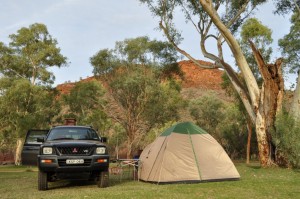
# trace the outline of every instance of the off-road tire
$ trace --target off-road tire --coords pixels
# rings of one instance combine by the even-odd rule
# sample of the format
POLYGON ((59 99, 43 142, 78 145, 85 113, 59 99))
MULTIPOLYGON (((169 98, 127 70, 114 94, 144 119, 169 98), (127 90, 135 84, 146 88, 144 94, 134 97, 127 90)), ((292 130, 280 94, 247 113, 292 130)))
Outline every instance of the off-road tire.
POLYGON ((47 173, 42 171, 39 171, 38 174, 38 190, 47 190, 48 188, 48 186, 47 173))
POLYGON ((100 188, 104 188, 109 186, 109 172, 107 171, 102 171, 97 179, 97 186, 100 188))

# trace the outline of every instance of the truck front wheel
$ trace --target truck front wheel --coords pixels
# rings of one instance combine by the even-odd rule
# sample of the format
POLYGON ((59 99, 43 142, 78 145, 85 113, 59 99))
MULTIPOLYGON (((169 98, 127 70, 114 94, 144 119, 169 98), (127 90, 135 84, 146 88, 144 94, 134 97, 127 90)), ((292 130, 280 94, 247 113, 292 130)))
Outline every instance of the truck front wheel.
POLYGON ((48 186, 47 173, 39 170, 38 175, 38 190, 47 190, 48 188, 48 186))

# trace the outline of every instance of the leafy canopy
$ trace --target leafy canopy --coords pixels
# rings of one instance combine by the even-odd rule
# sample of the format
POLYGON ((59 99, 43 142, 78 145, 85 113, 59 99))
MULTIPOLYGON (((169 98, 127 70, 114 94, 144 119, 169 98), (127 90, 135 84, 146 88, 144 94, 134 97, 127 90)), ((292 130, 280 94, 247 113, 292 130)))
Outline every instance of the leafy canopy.
POLYGON ((276 4, 276 9, 274 13, 279 14, 285 15, 286 14, 297 11, 297 9, 296 4, 299 8, 300 6, 300 0, 272 0, 276 3, 275 6, 276 4))
POLYGON ((139 65, 148 67, 152 67, 156 69, 165 70, 170 70, 175 72, 180 73, 178 68, 177 61, 179 57, 177 52, 170 43, 161 41, 151 40, 145 36, 143 37, 139 37, 132 39, 126 39, 123 41, 116 42, 115 49, 103 49, 98 52, 92 57, 91 57, 90 61, 94 68, 93 73, 97 75, 107 74, 120 67, 126 67, 132 65, 139 65))
POLYGON ((240 36, 241 34, 241 39, 240 44, 247 61, 256 79, 259 83, 262 81, 261 78, 254 56, 249 43, 249 40, 251 40, 259 50, 263 57, 263 58, 267 64, 270 60, 272 52, 271 43, 273 42, 272 35, 272 31, 268 27, 263 25, 257 18, 248 18, 242 26, 240 36))
POLYGON ((30 80, 32 84, 52 84, 54 80, 54 75, 49 71, 47 69, 54 66, 60 67, 67 64, 66 63, 67 58, 60 54, 60 50, 57 46, 57 42, 49 33, 45 25, 36 23, 31 25, 27 28, 24 27, 17 31, 17 33, 9 36, 11 40, 8 47, 0 41, 0 72, 5 76, 9 77, 24 78, 30 80))
POLYGON ((139 37, 132 39, 125 39, 124 41, 116 42, 115 49, 102 49, 91 58, 91 63, 94 67, 94 73, 99 79, 103 81, 108 94, 108 104, 106 107, 106 112, 110 118, 123 127, 126 135, 126 147, 128 151, 127 155, 129 158, 133 148, 137 149, 141 140, 151 129, 178 118, 179 109, 182 105, 183 101, 180 96, 180 88, 176 82, 171 79, 170 71, 176 73, 181 73, 177 62, 178 56, 176 51, 169 43, 155 40, 151 40, 147 37, 139 37))
POLYGON ((46 25, 36 23, 29 26, 29 28, 22 28, 15 33, 9 36, 11 41, 8 46, 0 41, 0 73, 1 77, 0 82, 0 127, 3 131, 12 135, 16 138, 22 138, 28 129, 33 128, 39 128, 46 127, 51 123, 51 119, 57 114, 59 107, 55 100, 56 91, 50 88, 55 76, 47 69, 54 66, 59 67, 66 64, 66 58, 60 54, 60 50, 57 46, 57 41, 49 34, 46 25))
POLYGON ((52 89, 48 89, 44 87, 33 85, 26 79, 18 79, 14 80, 6 78, 2 78, 0 82, 0 86, 5 84, 8 89, 1 88, 0 90, 3 94, 0 98, 0 125, 2 129, 13 134, 17 137, 21 137, 25 135, 26 131, 31 128, 44 128, 48 126, 51 122, 52 117, 57 114, 58 108, 55 100, 54 99, 56 94, 52 89))
POLYGON ((104 108, 107 102, 104 98, 105 91, 101 83, 95 80, 85 82, 80 82, 76 83, 72 89, 69 94, 63 95, 63 99, 64 103, 68 108, 66 115, 73 117, 76 117, 78 124, 83 125, 91 125, 98 130, 105 131, 107 126, 110 125, 105 112, 104 113, 104 108))
POLYGON ((287 65, 290 69, 290 72, 297 72, 300 68, 300 18, 299 20, 300 13, 295 13, 292 17, 291 21, 292 25, 290 29, 290 32, 281 39, 280 39, 278 43, 281 48, 282 54, 285 58, 286 59, 285 61, 287 65))

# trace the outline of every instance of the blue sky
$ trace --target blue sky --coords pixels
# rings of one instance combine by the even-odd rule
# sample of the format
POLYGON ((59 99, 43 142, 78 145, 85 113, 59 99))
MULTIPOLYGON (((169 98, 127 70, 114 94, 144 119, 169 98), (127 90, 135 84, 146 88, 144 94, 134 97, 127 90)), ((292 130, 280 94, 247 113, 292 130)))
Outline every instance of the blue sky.
MULTIPOLYGON (((158 19, 153 18, 150 12, 145 5, 141 5, 138 0, 36 0, 0 0, 0 41, 8 44, 9 41, 8 36, 23 27, 27 27, 31 24, 36 23, 42 23, 46 25, 50 34, 57 39, 62 54, 67 57, 70 63, 68 67, 60 68, 54 68, 53 71, 56 77, 55 85, 63 83, 67 81, 77 81, 81 78, 85 78, 92 75, 92 67, 89 62, 89 58, 101 49, 114 47, 116 41, 121 41, 127 38, 133 38, 146 35, 153 39, 164 40, 162 33, 156 30, 158 19)), ((280 56, 277 44, 277 40, 289 32, 289 17, 274 16, 271 10, 274 10, 273 5, 269 3, 263 6, 257 11, 255 16, 265 25, 273 30, 274 48, 274 59, 280 56)), ((186 50, 198 59, 204 59, 200 51, 198 43, 197 35, 190 25, 186 25, 183 19, 178 19, 177 21, 180 27, 185 30, 182 33, 185 39, 182 43, 181 47, 186 50)), ((294 77, 290 76, 285 79, 292 83, 294 82, 294 77)))

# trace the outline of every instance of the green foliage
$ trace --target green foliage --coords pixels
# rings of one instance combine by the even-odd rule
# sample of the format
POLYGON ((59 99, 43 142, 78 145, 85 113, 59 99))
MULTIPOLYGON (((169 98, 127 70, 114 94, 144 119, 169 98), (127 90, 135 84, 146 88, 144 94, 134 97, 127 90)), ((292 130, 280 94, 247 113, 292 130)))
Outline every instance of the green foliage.
POLYGON ((290 32, 281 39, 280 39, 278 43, 281 48, 282 55, 284 56, 286 65, 290 68, 290 72, 297 72, 300 68, 300 18, 300 13, 295 13, 292 17, 291 21, 292 25, 290 29, 290 32))
POLYGON ((165 130, 171 126, 175 125, 177 123, 174 121, 170 121, 162 125, 151 129, 140 142, 140 148, 143 149, 148 145, 154 141, 157 137, 161 135, 161 133, 165 131, 165 130))
POLYGON ((256 18, 250 18, 243 24, 241 32, 242 41, 247 43, 248 39, 252 40, 253 39, 258 43, 262 45, 263 44, 267 44, 267 45, 271 44, 273 40, 271 36, 272 35, 272 31, 267 27, 261 24, 261 22, 256 18))
POLYGON ((14 151, 16 141, 16 137, 15 134, 10 132, 9 129, 2 129, 2 131, 0 133, 0 152, 5 153, 12 151, 14 151))
POLYGON ((22 28, 17 31, 17 34, 13 34, 9 36, 11 41, 8 47, 1 43, 0 44, 0 71, 4 76, 18 78, 24 78, 30 80, 32 84, 52 84, 54 79, 54 75, 49 71, 47 69, 54 66, 60 67, 66 64, 66 58, 60 54, 60 50, 57 46, 57 41, 51 37, 45 25, 36 23, 29 26, 29 28, 22 28))
POLYGON ((126 133, 124 128, 118 123, 114 123, 112 122, 108 133, 104 135, 108 138, 108 142, 107 144, 109 148, 109 152, 111 157, 111 159, 117 159, 117 155, 123 147, 124 143, 124 140, 126 140, 126 133))
MULTIPOLYGON (((177 11, 181 10, 184 15, 186 22, 192 22, 195 27, 199 24, 198 28, 203 30, 205 26, 208 25, 210 20, 208 16, 204 11, 199 1, 191 0, 171 0, 167 1, 153 0, 140 0, 140 2, 146 4, 154 16, 159 18, 164 24, 167 29, 169 35, 169 39, 178 45, 183 39, 181 34, 182 30, 177 27, 174 21, 177 11)), ((258 6, 268 1, 266 0, 251 0, 249 3, 245 0, 234 0, 232 1, 213 1, 214 6, 217 10, 221 7, 226 8, 220 15, 222 20, 224 24, 228 24, 239 12, 246 2, 250 4, 249 9, 242 13, 240 17, 229 27, 232 32, 236 32, 243 22, 249 15, 249 12, 254 9, 258 6)))
MULTIPOLYGON (((225 111, 226 116, 221 122, 218 127, 221 133, 221 144, 232 159, 244 159, 246 156, 246 149, 248 134, 248 130, 246 124, 246 119, 240 108, 236 105, 234 104, 230 104, 226 106, 225 111)), ((251 154, 257 154, 257 146, 255 133, 253 133, 251 137, 251 154)))
POLYGON ((296 10, 295 2, 299 7, 300 5, 300 0, 274 0, 272 1, 276 2, 276 8, 275 12, 276 14, 280 14, 284 15, 289 13, 291 12, 295 12, 296 10))
POLYGON ((163 125, 167 122, 171 121, 175 121, 179 119, 179 110, 184 107, 185 103, 180 94, 179 84, 174 81, 166 81, 162 83, 158 82, 151 87, 151 92, 149 100, 145 107, 145 118, 151 126, 157 126, 163 125))
POLYGON ((5 147, 12 146, 17 138, 23 138, 28 130, 32 128, 49 128, 51 121, 58 113, 60 106, 55 99, 56 91, 50 88, 55 76, 48 70, 50 67, 57 66, 59 67, 66 64, 66 58, 60 54, 60 50, 57 46, 57 41, 51 37, 47 30, 46 26, 42 24, 34 24, 26 28, 22 28, 15 33, 9 36, 11 40, 8 47, 0 41, 0 73, 1 77, 0 82, 0 130, 1 146, 5 147), (5 145, 2 144, 4 141, 5 145))
POLYGON ((58 109, 54 99, 55 93, 53 90, 44 88, 40 86, 33 85, 27 80, 23 79, 11 80, 13 79, 2 78, 0 82, 0 88, 2 94, 0 98, 0 113, 1 117, 0 122, 1 129, 5 132, 10 133, 17 137, 24 137, 28 129, 33 128, 44 128, 49 126, 51 119, 57 113, 58 109))
POLYGON ((97 54, 90 58, 90 61, 93 66, 94 66, 93 71, 93 73, 98 75, 102 75, 106 74, 110 72, 118 66, 120 65, 119 61, 115 55, 114 55, 112 50, 106 49, 102 49, 104 50, 100 50, 97 54))
POLYGON ((183 101, 180 96, 180 86, 175 81, 171 79, 171 73, 178 74, 180 71, 177 62, 178 56, 176 50, 168 43, 155 40, 151 40, 147 37, 139 37, 134 39, 128 39, 116 43, 114 50, 105 49, 101 50, 90 59, 91 63, 94 67, 94 74, 104 81, 107 88, 109 99, 109 103, 107 107, 111 107, 106 111, 111 119, 120 124, 125 129, 126 138, 127 148, 130 154, 132 149, 137 148, 140 141, 150 129, 163 124, 168 121, 178 119, 179 108, 182 107, 183 101), (169 74, 165 74, 167 70, 169 74))
POLYGON ((104 97, 105 91, 99 81, 93 80, 94 81, 82 82, 78 82, 72 89, 69 94, 65 94, 63 97, 64 104, 69 106, 69 110, 67 115, 73 115, 77 119, 77 123, 81 125, 91 125, 102 132, 108 129, 110 125, 107 116, 104 111, 104 108, 106 104, 104 97))
MULTIPOLYGON (((247 140, 248 135, 247 132, 246 119, 240 108, 235 104, 225 104, 213 95, 207 95, 197 99, 191 101, 189 105, 190 114, 199 126, 204 129, 214 137, 221 144, 232 159, 241 159, 245 158, 246 154, 246 150, 247 140)), ((257 152, 255 140, 255 136, 252 136, 252 141, 251 149, 253 155, 257 152)))
POLYGON ((198 125, 205 130, 214 136, 216 139, 221 140, 221 138, 218 134, 218 124, 225 118, 224 109, 224 103, 214 96, 210 95, 205 95, 198 99, 190 101, 189 107, 190 113, 198 125))
POLYGON ((114 116, 112 118, 118 117, 117 120, 126 131, 127 141, 128 141, 134 144, 133 148, 138 150, 140 141, 151 129, 163 125, 165 122, 178 119, 179 109, 182 107, 183 103, 180 93, 173 84, 167 81, 162 84, 160 81, 152 70, 140 66, 140 67, 122 71, 120 74, 116 75, 114 79, 112 79, 109 85, 110 89, 110 94, 117 105, 118 109, 113 112, 114 116))
POLYGON ((149 126, 163 124, 170 120, 174 120, 178 119, 178 111, 181 106, 182 108, 182 100, 180 96, 180 90, 177 90, 176 82, 171 82, 167 81, 163 83, 156 76, 154 72, 149 69, 146 69, 141 66, 141 67, 123 71, 118 77, 111 81, 110 86, 111 90, 112 90, 111 94, 120 106, 127 111, 131 118, 141 118, 149 126))
POLYGON ((116 46, 117 54, 124 56, 127 61, 131 63, 142 64, 146 64, 157 65, 159 68, 159 65, 166 65, 172 63, 176 63, 178 57, 175 49, 168 42, 164 42, 155 40, 151 40, 147 37, 140 37, 133 39, 126 39, 120 42, 116 42, 116 46))
POLYGON ((135 69, 121 71, 110 83, 110 87, 112 91, 111 93, 113 97, 123 108, 127 110, 131 109, 133 115, 136 115, 135 111, 141 108, 144 108, 144 105, 149 98, 151 94, 151 89, 157 83, 152 74, 151 71, 147 72, 149 74, 144 74, 144 70, 140 68, 133 68, 135 69))
POLYGON ((300 124, 298 120, 298 122, 292 117, 288 114, 283 112, 277 116, 276 121, 276 128, 275 132, 272 132, 272 138, 275 145, 277 147, 276 150, 282 153, 283 153, 283 155, 287 160, 290 166, 297 168, 300 168, 300 141, 299 143, 300 137, 300 124))
POLYGON ((114 50, 103 49, 98 52, 92 57, 91 56, 90 61, 94 68, 92 72, 96 75, 100 75, 110 73, 114 70, 121 66, 124 67, 130 67, 133 65, 138 65, 150 67, 155 68, 162 70, 171 69, 177 72, 178 74, 179 68, 177 64, 177 60, 179 57, 176 50, 174 49, 172 45, 167 42, 164 42, 155 40, 151 40, 147 36, 142 37, 138 37, 133 39, 126 39, 123 41, 116 42, 114 50))
MULTIPOLYGON (((224 24, 228 24, 230 20, 234 18, 245 4, 246 3, 250 3, 246 1, 248 0, 234 0, 230 1, 224 1, 221 3, 229 8, 223 15, 223 16, 222 20, 224 24)), ((234 33, 236 33, 241 25, 243 25, 246 18, 247 19, 248 18, 247 13, 249 13, 250 12, 246 9, 242 14, 236 21, 229 29, 234 33)), ((250 2, 251 8, 249 8, 250 10, 255 8, 260 5, 268 1, 266 0, 251 0, 250 2)))
MULTIPOLYGON (((238 107, 241 113, 243 113, 243 115, 247 115, 247 113, 242 101, 240 97, 234 88, 231 81, 226 73, 223 73, 222 77, 222 81, 223 80, 221 84, 223 90, 224 89, 225 91, 227 96, 233 97, 235 101, 236 106, 238 107)), ((240 81, 243 82, 241 77, 238 77, 242 80, 240 81)))
POLYGON ((272 35, 272 31, 267 27, 262 24, 258 19, 254 18, 250 18, 243 24, 241 32, 241 47, 243 51, 249 65, 253 73, 258 81, 261 82, 260 78, 260 74, 256 62, 249 44, 248 40, 250 40, 254 43, 256 47, 261 53, 263 57, 265 62, 268 63, 270 60, 272 49, 269 45, 273 42, 272 35))

